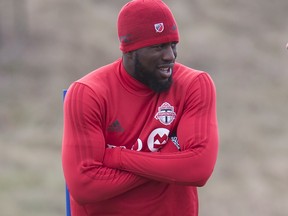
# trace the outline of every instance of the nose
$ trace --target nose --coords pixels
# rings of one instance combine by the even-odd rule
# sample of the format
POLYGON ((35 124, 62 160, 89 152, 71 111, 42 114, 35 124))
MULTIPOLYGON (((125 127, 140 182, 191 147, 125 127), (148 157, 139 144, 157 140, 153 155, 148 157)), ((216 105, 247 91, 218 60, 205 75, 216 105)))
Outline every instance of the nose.
POLYGON ((176 51, 176 47, 172 44, 166 44, 168 45, 164 48, 166 49, 163 49, 163 57, 162 57, 164 61, 171 62, 175 61, 177 55, 176 51))

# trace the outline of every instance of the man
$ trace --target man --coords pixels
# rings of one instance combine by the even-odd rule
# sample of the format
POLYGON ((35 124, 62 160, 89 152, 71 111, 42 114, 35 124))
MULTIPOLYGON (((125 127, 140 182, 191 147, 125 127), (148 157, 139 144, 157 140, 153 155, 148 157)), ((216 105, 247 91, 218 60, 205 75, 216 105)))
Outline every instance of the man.
POLYGON ((64 105, 64 122, 63 151, 62 155, 64 175, 71 195, 71 204, 72 216, 117 215, 156 216, 165 215, 198 216, 198 205, 197 188, 204 185, 212 173, 216 160, 218 148, 218 133, 217 126, 215 88, 213 82, 207 73, 195 70, 175 62, 176 56, 176 46, 179 40, 179 36, 176 22, 169 8, 161 0, 135 0, 126 4, 119 13, 118 20, 118 33, 123 57, 116 61, 92 72, 72 84, 68 90, 64 105))

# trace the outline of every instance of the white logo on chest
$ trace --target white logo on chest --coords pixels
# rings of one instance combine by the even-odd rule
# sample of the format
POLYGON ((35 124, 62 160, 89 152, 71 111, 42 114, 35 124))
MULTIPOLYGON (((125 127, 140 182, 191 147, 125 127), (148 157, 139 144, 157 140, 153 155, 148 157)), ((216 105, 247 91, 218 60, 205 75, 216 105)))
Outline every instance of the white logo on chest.
POLYGON ((158 106, 158 111, 155 116, 155 119, 159 120, 162 124, 166 125, 170 125, 176 117, 176 113, 174 111, 174 107, 169 104, 170 103, 164 102, 159 108, 158 106))

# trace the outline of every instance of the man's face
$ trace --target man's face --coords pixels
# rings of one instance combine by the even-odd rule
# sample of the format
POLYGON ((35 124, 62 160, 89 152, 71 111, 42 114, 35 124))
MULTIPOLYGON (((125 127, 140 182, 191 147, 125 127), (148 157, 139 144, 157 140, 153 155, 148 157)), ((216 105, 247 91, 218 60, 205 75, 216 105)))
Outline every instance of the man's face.
POLYGON ((169 89, 172 83, 172 74, 175 61, 177 55, 176 48, 176 43, 168 43, 156 45, 151 46, 142 48, 135 51, 133 55, 134 65, 134 72, 133 76, 138 80, 143 83, 156 92, 161 92, 165 91, 169 89))

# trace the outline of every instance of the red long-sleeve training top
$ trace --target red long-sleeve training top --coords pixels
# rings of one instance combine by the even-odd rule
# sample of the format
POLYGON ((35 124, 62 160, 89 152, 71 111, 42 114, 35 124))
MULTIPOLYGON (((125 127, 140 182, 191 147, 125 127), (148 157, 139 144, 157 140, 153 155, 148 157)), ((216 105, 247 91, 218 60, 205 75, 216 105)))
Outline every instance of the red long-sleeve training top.
POLYGON ((194 216, 198 215, 198 200, 196 187, 204 185, 212 173, 216 160, 218 148, 218 134, 216 112, 216 101, 215 88, 213 82, 207 73, 194 70, 176 62, 173 71, 173 83, 167 92, 156 93, 130 76, 125 70, 120 59, 113 63, 90 73, 72 84, 68 90, 64 104, 64 127, 62 157, 64 174, 71 196, 72 216, 109 215, 140 215, 167 216, 171 215, 194 216), (175 141, 174 135, 179 139, 175 141))

